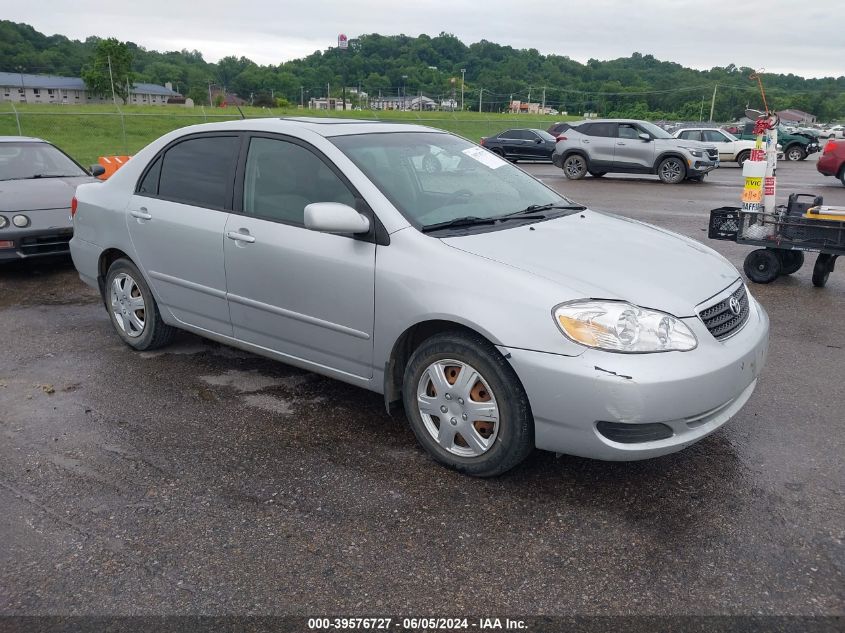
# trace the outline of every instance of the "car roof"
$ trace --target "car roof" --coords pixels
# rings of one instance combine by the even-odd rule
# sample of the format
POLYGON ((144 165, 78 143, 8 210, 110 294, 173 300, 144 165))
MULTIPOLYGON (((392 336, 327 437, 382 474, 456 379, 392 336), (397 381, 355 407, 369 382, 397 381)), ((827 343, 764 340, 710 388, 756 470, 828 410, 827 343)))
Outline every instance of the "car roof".
POLYGON ((323 117, 275 117, 271 118, 250 118, 191 126, 196 130, 210 130, 253 131, 282 133, 307 130, 325 137, 331 137, 349 135, 397 132, 424 132, 449 134, 442 130, 420 125, 355 119, 323 117))
POLYGON ((26 143, 30 142, 35 143, 45 143, 49 142, 39 138, 32 137, 16 136, 0 136, 0 142, 5 142, 26 143))

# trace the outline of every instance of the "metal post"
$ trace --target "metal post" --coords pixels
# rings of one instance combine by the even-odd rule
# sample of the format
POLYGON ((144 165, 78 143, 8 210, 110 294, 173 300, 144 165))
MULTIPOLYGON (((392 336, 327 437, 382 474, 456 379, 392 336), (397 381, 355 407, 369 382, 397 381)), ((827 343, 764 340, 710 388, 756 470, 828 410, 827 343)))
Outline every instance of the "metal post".
POLYGON ((11 106, 13 110, 15 117, 19 136, 23 136, 18 112, 16 108, 15 107, 14 102, 10 101, 11 106))
POLYGON ((461 111, 464 111, 464 105, 465 83, 465 77, 466 69, 462 67, 461 72, 462 76, 461 93, 461 111))
POLYGON ((111 89, 112 94, 113 98, 113 102, 117 107, 116 96, 114 86, 110 56, 110 55, 107 56, 109 72, 111 89))
POLYGON ((546 93, 546 89, 544 85, 543 90, 542 103, 541 112, 545 114, 545 109, 546 93))
POLYGON ((481 113, 482 109, 483 89, 484 88, 480 88, 479 101, 479 110, 478 108, 479 113, 481 113))
POLYGON ((776 209, 776 176, 778 131, 776 126, 767 131, 766 160, 766 168, 765 177, 763 185, 764 189, 763 208, 766 213, 774 213, 776 209))
POLYGON ((714 118, 714 114, 715 102, 716 95, 718 84, 715 84, 714 87, 713 96, 712 94, 710 113, 709 120, 712 124, 714 118))
POLYGON ((18 65, 18 69, 20 76, 22 93, 24 97, 24 102, 28 104, 28 100, 26 96, 26 91, 24 83, 23 72, 22 73, 23 67, 19 66, 18 65))
POLYGON ((301 93, 301 97, 300 102, 301 109, 304 109, 304 86, 301 86, 300 89, 301 93))

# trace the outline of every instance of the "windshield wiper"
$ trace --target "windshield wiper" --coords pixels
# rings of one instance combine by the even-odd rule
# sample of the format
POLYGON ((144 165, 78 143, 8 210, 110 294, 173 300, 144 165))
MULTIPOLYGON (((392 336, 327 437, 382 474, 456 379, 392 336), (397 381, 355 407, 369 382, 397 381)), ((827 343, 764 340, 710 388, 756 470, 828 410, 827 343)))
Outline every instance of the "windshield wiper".
POLYGON ((549 204, 537 205, 530 205, 523 209, 506 215, 501 217, 511 217, 543 211, 556 209, 567 210, 586 210, 586 206, 574 204, 550 203, 549 204))
POLYGON ((41 179, 53 178, 76 177, 72 175, 52 174, 34 174, 34 175, 23 177, 0 179, 5 181, 18 180, 41 179))
POLYGON ((421 228, 422 233, 428 232, 439 229, 446 228, 470 226, 485 224, 494 224, 498 218, 493 217, 487 218, 483 218, 475 216, 464 216, 447 221, 426 225, 421 228))

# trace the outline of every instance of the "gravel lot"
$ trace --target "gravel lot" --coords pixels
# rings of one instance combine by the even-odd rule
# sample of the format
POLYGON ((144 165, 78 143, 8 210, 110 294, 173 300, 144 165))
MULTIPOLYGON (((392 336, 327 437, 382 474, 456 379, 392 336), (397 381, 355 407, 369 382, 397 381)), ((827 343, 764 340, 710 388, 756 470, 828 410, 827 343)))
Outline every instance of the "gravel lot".
MULTIPOLYGON (((832 615, 845 613, 845 507, 843 503, 845 419, 843 317, 845 313, 845 260, 823 290, 811 286, 811 261, 797 275, 751 289, 771 315, 772 335, 768 365, 750 402, 728 426, 680 454, 639 463, 607 463, 538 452, 513 472, 494 480, 473 480, 440 468, 427 458, 402 420, 386 416, 380 396, 185 334, 170 349, 135 354, 120 343, 97 296, 80 282, 68 261, 4 267, 0 277, 0 614, 396 614, 400 615, 535 614, 765 614, 832 615)), ((734 167, 721 168, 701 184, 662 185, 653 178, 609 177, 570 182, 552 165, 532 165, 525 168, 579 202, 657 224, 708 243, 740 267, 749 247, 706 240, 708 210, 739 200, 742 174, 734 167)), ((818 174, 810 160, 779 167, 779 192, 822 192, 827 203, 845 205, 845 186, 818 174)))

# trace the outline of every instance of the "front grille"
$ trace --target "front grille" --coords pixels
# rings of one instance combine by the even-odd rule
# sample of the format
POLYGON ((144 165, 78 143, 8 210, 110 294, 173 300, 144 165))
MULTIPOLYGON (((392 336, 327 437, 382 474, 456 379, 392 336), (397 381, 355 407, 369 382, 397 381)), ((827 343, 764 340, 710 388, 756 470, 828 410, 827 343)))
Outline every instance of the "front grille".
POLYGON ((717 159, 718 157, 718 150, 715 148, 708 148, 707 151, 708 157, 713 160, 717 159))
POLYGON ((69 249, 69 242, 72 237, 72 232, 58 234, 35 236, 21 238, 19 244, 19 249, 23 255, 37 255, 53 253, 66 253, 69 249))
POLYGON ((707 328, 715 338, 720 340, 728 337, 738 331, 746 322, 749 316, 749 301, 745 286, 741 285, 737 290, 724 299, 700 312, 699 315, 707 328), (739 313, 735 314, 731 307, 731 299, 736 299, 739 306, 739 313))

